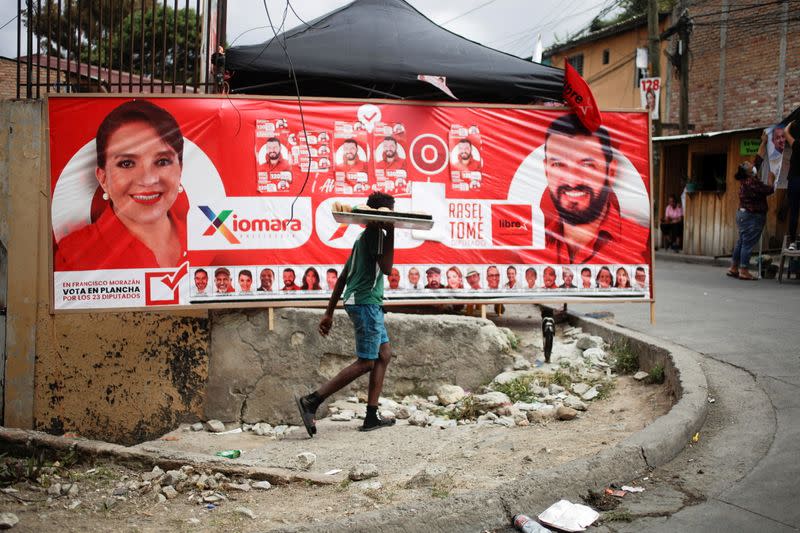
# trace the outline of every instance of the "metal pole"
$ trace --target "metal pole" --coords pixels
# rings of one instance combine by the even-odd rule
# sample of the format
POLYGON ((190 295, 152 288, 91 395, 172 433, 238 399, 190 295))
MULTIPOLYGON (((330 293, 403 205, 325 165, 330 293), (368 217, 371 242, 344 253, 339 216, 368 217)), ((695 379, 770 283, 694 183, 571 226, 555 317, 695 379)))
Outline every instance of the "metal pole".
MULTIPOLYGON (((660 77, 660 63, 661 59, 660 48, 660 41, 658 0, 649 0, 648 7, 648 34, 649 48, 648 53, 650 64, 650 77, 660 77)), ((660 114, 659 109, 659 119, 654 121, 655 136, 661 136, 662 130, 660 114)), ((662 87, 661 93, 664 92, 662 87)))

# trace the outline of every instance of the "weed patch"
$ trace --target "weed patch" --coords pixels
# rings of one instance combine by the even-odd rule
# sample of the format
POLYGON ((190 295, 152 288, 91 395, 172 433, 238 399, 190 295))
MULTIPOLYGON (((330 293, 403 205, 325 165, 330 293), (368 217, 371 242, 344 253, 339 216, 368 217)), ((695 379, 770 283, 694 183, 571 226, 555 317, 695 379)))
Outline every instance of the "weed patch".
POLYGON ((612 365, 615 371, 620 374, 631 374, 636 372, 639 368, 638 353, 637 355, 625 341, 620 343, 616 343, 611 347, 612 361, 612 365))
POLYGON ((664 368, 662 364, 657 364, 648 372, 648 376, 646 379, 647 383, 652 384, 660 384, 664 382, 665 378, 664 368))
POLYGON ((531 390, 530 384, 536 379, 533 375, 519 377, 502 384, 498 384, 493 388, 497 391, 506 394, 512 402, 516 402, 520 401, 525 402, 530 402, 534 400, 535 396, 531 390))

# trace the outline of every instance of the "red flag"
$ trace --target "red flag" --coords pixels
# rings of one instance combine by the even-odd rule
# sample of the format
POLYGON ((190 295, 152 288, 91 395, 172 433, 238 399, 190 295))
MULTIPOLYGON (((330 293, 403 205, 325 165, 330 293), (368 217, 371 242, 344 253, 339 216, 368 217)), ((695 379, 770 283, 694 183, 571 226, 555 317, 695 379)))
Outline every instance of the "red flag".
POLYGON ((578 72, 565 60, 565 76, 563 97, 576 114, 584 126, 590 131, 594 132, 601 126, 602 121, 598 106, 588 85, 578 72))

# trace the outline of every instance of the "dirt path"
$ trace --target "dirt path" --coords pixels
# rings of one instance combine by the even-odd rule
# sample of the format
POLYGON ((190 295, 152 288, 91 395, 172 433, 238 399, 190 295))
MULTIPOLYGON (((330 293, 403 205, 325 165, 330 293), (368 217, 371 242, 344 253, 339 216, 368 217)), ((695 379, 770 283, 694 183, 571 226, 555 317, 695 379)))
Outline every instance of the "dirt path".
MULTIPOLYGON (((355 430, 362 421, 334 422, 327 418, 318 422, 318 436, 309 440, 304 431, 296 430, 280 440, 247 433, 219 435, 179 428, 157 441, 141 444, 141 448, 209 454, 226 449, 240 449, 244 453, 235 461, 259 466, 296 467, 298 454, 309 451, 317 457, 309 471, 322 473, 341 469, 340 477, 362 462, 377 466, 378 476, 362 481, 345 480, 335 485, 317 486, 300 483, 244 492, 220 479, 215 490, 186 489, 163 503, 149 481, 144 487, 142 473, 109 464, 77 465, 38 477, 42 483, 27 482, 10 485, 17 493, 0 492, 3 511, 16 513, 20 520, 14 531, 188 531, 192 530, 263 531, 285 524, 330 520, 401 503, 438 498, 497 486, 529 471, 547 468, 606 449, 642 428, 669 409, 670 401, 664 386, 643 384, 623 375, 607 398, 591 402, 588 409, 572 421, 551 420, 522 427, 504 427, 494 424, 468 424, 446 429, 413 426, 401 419, 395 426, 364 434, 355 430), (73 495, 48 495, 46 487, 70 479, 78 483, 73 495), (227 498, 209 507, 202 497, 216 493, 227 498), (428 466, 433 478, 408 482, 428 466)), ((511 317, 504 319, 519 334, 521 353, 532 353, 542 342, 526 316, 511 317)), ((247 480, 231 478, 230 483, 246 484, 247 480)), ((559 350, 569 345, 558 342, 559 350)))

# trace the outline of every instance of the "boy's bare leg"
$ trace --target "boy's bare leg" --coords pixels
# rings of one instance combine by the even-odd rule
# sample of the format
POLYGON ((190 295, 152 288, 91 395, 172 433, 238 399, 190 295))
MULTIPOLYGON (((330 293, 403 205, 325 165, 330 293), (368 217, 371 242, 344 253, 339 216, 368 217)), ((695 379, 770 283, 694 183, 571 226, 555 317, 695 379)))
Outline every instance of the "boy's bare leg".
POLYGON ((395 422, 394 418, 385 420, 381 419, 378 414, 378 404, 380 395, 382 391, 384 378, 387 367, 391 360, 391 351, 390 344, 387 342, 380 345, 379 352, 379 356, 374 365, 370 374, 367 406, 366 415, 361 431, 369 431, 393 425, 395 422))
POLYGON ((373 406, 377 406, 382 389, 386 370, 392 358, 390 344, 388 342, 380 345, 379 352, 379 358, 374 361, 374 365, 370 373, 367 404, 373 406))
POLYGON ((320 398, 324 399, 343 388, 359 377, 368 372, 373 371, 377 366, 378 361, 373 361, 360 358, 343 369, 329 381, 320 386, 317 392, 320 398))

